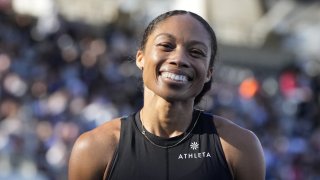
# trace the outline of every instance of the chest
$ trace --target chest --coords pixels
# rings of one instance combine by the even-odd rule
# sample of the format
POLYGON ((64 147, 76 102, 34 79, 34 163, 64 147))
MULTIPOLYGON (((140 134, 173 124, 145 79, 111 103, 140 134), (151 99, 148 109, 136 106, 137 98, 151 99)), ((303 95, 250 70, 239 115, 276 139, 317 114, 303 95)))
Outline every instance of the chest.
POLYGON ((182 142, 175 146, 168 148, 159 147, 156 143, 147 139, 140 133, 134 133, 132 134, 128 133, 123 135, 122 139, 120 143, 112 172, 109 179, 140 179, 163 180, 176 180, 181 179, 185 180, 198 179, 228 179, 228 172, 226 168, 222 157, 216 146, 217 143, 213 134, 208 134, 204 133, 200 134, 193 133, 182 142))

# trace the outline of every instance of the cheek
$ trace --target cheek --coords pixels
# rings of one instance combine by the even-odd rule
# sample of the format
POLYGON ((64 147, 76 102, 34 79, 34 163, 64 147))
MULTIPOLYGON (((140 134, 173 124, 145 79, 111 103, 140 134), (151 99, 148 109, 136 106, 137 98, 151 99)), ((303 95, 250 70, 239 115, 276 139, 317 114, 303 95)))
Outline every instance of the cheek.
POLYGON ((144 64, 144 68, 142 73, 144 83, 145 82, 150 81, 154 81, 155 78, 157 78, 157 70, 158 64, 157 62, 158 60, 154 58, 149 58, 151 57, 147 58, 146 57, 144 64))
POLYGON ((148 54, 149 59, 148 60, 153 62, 154 63, 158 63, 162 61, 167 58, 168 54, 169 53, 160 52, 154 49, 155 50, 150 51, 149 56, 148 54))
POLYGON ((152 72, 156 73, 156 72, 161 65, 165 60, 167 57, 164 53, 160 53, 156 51, 149 51, 148 54, 146 54, 144 61, 144 70, 147 72, 152 72))
POLYGON ((209 69, 208 65, 209 66, 207 62, 200 62, 202 63, 198 62, 200 63, 194 65, 195 68, 196 66, 195 70, 196 69, 198 76, 202 77, 200 78, 202 79, 206 77, 209 69))

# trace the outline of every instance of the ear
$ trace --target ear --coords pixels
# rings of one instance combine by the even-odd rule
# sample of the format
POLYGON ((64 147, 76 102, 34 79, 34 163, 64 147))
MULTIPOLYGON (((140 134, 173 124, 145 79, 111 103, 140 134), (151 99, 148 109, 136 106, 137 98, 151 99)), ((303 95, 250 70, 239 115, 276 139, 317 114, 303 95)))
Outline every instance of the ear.
POLYGON ((143 56, 144 56, 142 51, 140 50, 138 50, 136 56, 136 64, 139 69, 143 70, 144 64, 144 60, 143 56))
POLYGON ((213 70, 214 72, 213 68, 209 68, 207 72, 205 83, 209 82, 213 74, 213 70))

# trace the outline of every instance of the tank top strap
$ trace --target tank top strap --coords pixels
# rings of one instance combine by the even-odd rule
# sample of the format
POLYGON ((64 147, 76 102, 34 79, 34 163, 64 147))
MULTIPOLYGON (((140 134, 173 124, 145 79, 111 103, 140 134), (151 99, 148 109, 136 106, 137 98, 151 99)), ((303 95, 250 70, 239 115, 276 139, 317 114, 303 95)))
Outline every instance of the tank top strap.
POLYGON ((118 144, 113 155, 112 159, 110 163, 110 166, 107 172, 106 179, 110 179, 111 176, 112 178, 112 174, 114 170, 116 163, 119 157, 119 150, 120 152, 125 143, 127 143, 126 140, 128 136, 132 135, 133 131, 133 128, 129 128, 132 127, 133 123, 132 124, 135 114, 132 114, 128 116, 124 116, 120 118, 121 123, 120 132, 120 136, 118 144))

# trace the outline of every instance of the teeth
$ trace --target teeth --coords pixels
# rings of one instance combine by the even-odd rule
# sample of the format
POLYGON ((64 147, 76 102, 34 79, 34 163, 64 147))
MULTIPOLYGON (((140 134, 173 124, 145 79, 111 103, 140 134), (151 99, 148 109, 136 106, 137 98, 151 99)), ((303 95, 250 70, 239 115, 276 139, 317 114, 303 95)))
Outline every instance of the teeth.
POLYGON ((183 75, 179 75, 167 72, 164 72, 160 75, 163 75, 161 76, 167 78, 178 81, 187 82, 187 77, 183 75))

